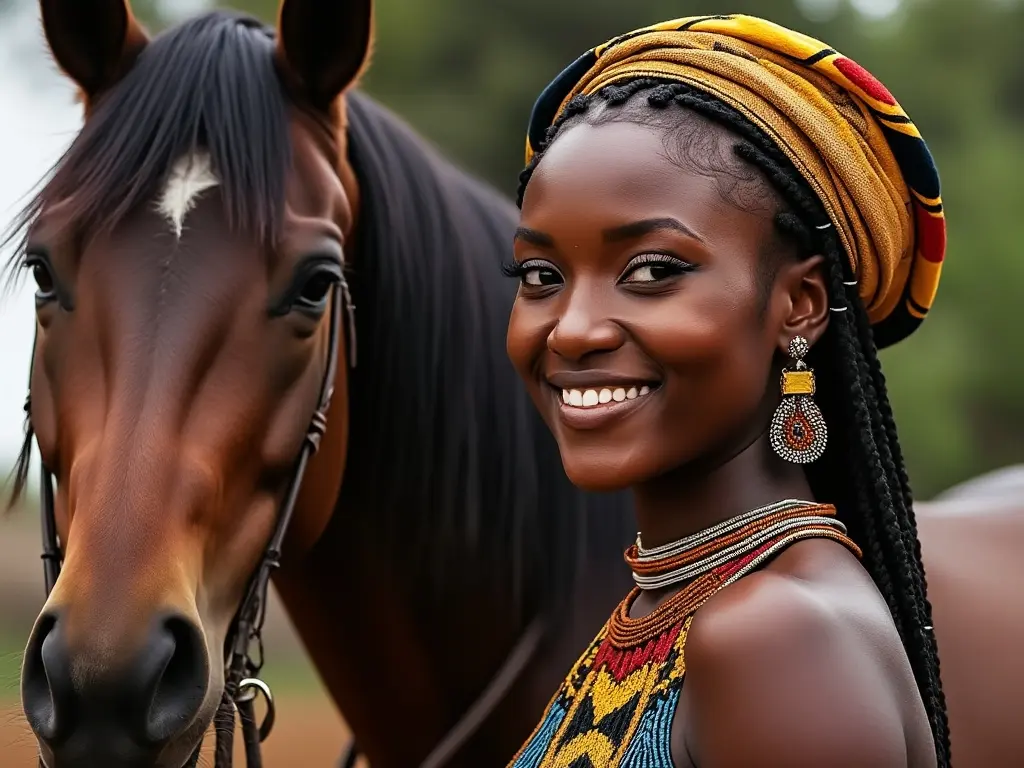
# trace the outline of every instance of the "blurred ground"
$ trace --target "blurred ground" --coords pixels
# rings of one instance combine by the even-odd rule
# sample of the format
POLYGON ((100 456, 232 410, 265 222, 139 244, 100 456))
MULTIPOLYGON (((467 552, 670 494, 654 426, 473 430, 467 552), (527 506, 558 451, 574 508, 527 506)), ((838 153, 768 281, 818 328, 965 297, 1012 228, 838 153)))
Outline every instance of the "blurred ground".
MULTIPOLYGON (((269 611, 265 636, 268 659, 264 676, 274 691, 279 706, 275 728, 264 748, 264 768, 334 768, 345 744, 348 731, 304 656, 287 620, 274 600, 269 611)), ((35 515, 26 511, 8 520, 0 520, 0 768, 37 768, 35 744, 22 715, 18 698, 18 685, 21 651, 43 598, 42 577, 35 515)), ((236 747, 236 766, 244 767, 244 755, 239 743, 236 747)), ((212 767, 212 760, 200 764, 212 767)))

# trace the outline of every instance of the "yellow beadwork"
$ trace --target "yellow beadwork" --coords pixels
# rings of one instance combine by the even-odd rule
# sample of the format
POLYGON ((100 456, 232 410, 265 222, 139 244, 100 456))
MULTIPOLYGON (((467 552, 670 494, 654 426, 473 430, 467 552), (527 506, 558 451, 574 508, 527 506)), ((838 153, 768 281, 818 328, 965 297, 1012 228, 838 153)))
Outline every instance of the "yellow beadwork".
MULTIPOLYGON (((672 654, 676 657, 667 663, 650 661, 629 673, 622 681, 616 681, 606 669, 588 670, 582 687, 574 698, 554 740, 560 747, 541 762, 540 768, 566 768, 585 756, 596 766, 615 766, 619 765, 655 695, 669 687, 672 682, 677 688, 686 670, 680 655, 672 654), (615 715, 620 717, 628 713, 625 727, 613 741, 600 732, 599 726, 606 718, 615 715), (585 705, 592 710, 593 717, 582 734, 570 737, 568 733, 569 726, 580 727, 579 708, 585 705)), ((681 651, 692 620, 691 616, 684 623, 672 645, 677 653, 681 651)), ((593 656, 588 655, 588 660, 593 664, 593 656)))
POLYGON ((813 395, 816 390, 815 376, 813 370, 796 370, 794 371, 784 371, 782 375, 782 395, 813 395))
MULTIPOLYGON (((548 716, 533 734, 541 742, 533 745, 528 742, 512 761, 513 768, 563 768, 578 765, 581 758, 597 768, 618 768, 636 739, 668 743, 671 717, 661 718, 658 727, 650 717, 659 709, 674 710, 685 671, 682 651, 693 616, 689 616, 627 651, 617 650, 608 642, 609 625, 605 625, 570 673, 561 691, 552 701, 548 716)), ((624 603, 629 603, 636 594, 632 593, 624 603)))

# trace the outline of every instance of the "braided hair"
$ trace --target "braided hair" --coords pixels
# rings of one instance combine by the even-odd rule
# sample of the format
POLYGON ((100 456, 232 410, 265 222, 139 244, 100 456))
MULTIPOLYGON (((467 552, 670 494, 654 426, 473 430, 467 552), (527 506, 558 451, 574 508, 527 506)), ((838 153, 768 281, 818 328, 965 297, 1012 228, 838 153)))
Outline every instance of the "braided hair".
MULTIPOLYGON (((950 765, 949 732, 937 652, 908 478, 868 316, 856 291, 848 260, 820 200, 783 152, 768 135, 728 104, 687 84, 655 78, 642 77, 603 88, 595 94, 574 96, 548 131, 542 146, 519 176, 518 204, 521 208, 525 189, 546 149, 567 124, 621 121, 678 129, 681 117, 668 111, 680 107, 729 131, 740 140, 732 147, 734 154, 766 181, 779 199, 774 221, 778 239, 799 257, 824 256, 831 306, 847 310, 833 313, 826 333, 807 358, 817 372, 819 405, 829 426, 831 443, 843 449, 828 451, 806 470, 815 495, 834 504, 854 540, 862 546, 864 565, 886 601, 907 652, 933 731, 939 768, 950 765)), ((762 270, 769 288, 776 271, 762 270)), ((695 158, 705 167, 708 161, 702 144, 703 158, 695 158)))

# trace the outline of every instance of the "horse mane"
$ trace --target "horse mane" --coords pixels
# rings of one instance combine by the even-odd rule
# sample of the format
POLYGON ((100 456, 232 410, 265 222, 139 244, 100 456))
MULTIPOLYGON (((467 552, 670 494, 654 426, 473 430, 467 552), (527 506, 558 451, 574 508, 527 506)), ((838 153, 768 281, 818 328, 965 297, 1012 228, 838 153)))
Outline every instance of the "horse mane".
MULTIPOLYGON (((23 233, 44 208, 59 201, 67 207, 67 216, 85 231, 109 230, 141 206, 153 203, 175 161, 201 149, 208 153, 222 193, 228 222, 235 231, 255 233, 263 242, 274 242, 284 206, 285 181, 291 161, 287 98, 275 68, 273 32, 251 17, 227 12, 214 12, 195 17, 153 38, 124 78, 95 102, 90 118, 48 175, 47 181, 14 221, 2 244, 23 233)), ((17 248, 8 269, 23 260, 24 248, 17 248)))
POLYGON ((421 584, 426 573, 436 595, 440 584, 474 573, 492 577, 492 588, 508 588, 526 611, 567 596, 598 537, 616 558, 633 533, 625 499, 617 495, 593 496, 574 489, 564 474, 556 445, 505 354, 505 333, 517 287, 499 268, 510 253, 518 212, 512 203, 442 158, 398 118, 357 91, 348 94, 349 156, 360 184, 362 200, 352 283, 357 312, 361 364, 350 376, 350 446, 340 509, 351 499, 365 509, 365 541, 402 553, 396 560, 407 572, 409 583, 421 584))

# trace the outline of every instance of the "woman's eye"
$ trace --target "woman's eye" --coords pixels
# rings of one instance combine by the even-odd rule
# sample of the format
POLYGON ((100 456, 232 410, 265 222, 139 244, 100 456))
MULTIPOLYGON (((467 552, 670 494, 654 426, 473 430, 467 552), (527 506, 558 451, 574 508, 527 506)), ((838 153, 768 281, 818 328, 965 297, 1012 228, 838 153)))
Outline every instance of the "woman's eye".
POLYGON ((334 274, 323 271, 312 276, 304 285, 296 300, 296 304, 307 309, 319 309, 324 306, 331 289, 337 278, 334 274))
POLYGON ((540 287, 556 285, 561 281, 560 275, 553 269, 546 267, 532 267, 524 270, 522 277, 522 282, 526 285, 534 287, 540 287))
POLYGON ((636 269, 625 278, 624 282, 653 282, 667 278, 674 274, 670 268, 664 265, 646 265, 636 269))
POLYGON ((680 260, 670 256, 658 254, 653 254, 632 267, 622 279, 622 283, 652 283, 666 280, 692 270, 692 266, 680 260))

